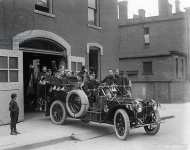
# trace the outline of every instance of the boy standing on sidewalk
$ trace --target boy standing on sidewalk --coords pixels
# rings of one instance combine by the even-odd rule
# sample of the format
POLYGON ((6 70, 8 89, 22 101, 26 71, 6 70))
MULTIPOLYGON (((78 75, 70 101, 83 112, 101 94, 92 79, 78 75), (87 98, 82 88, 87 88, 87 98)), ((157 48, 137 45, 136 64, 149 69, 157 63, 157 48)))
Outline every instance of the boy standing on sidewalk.
POLYGON ((11 100, 9 104, 10 117, 11 119, 10 125, 11 133, 9 134, 14 135, 15 135, 19 133, 20 132, 17 132, 16 128, 16 124, 18 120, 19 110, 19 108, 17 102, 16 103, 17 94, 13 93, 12 95, 11 93, 11 100))

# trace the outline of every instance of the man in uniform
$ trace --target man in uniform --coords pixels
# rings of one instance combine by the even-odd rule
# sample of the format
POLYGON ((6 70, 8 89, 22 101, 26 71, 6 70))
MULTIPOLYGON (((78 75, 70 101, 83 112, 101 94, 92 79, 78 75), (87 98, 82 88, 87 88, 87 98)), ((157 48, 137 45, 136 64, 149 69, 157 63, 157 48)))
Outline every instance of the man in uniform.
POLYGON ((44 100, 46 97, 46 93, 47 95, 46 90, 46 84, 48 75, 47 71, 47 67, 45 66, 42 67, 42 72, 40 72, 38 77, 37 92, 37 100, 38 106, 40 111, 43 110, 43 106, 41 105, 44 105, 44 100))
POLYGON ((96 99, 96 89, 98 88, 99 84, 99 83, 95 78, 95 74, 90 74, 89 76, 89 80, 88 80, 84 83, 84 87, 83 88, 89 98, 90 102, 90 104, 92 107, 94 102, 95 104, 96 99))
POLYGON ((113 71, 114 70, 110 69, 108 71, 108 76, 106 76, 102 82, 103 83, 107 83, 105 84, 110 85, 114 84, 115 80, 113 71))
POLYGON ((11 100, 9 104, 9 108, 11 121, 10 125, 11 133, 9 134, 14 135, 15 135, 19 133, 18 131, 17 133, 16 124, 18 120, 19 110, 19 109, 18 105, 16 101, 17 96, 14 92, 12 95, 11 93, 11 100))
POLYGON ((119 89, 121 93, 122 94, 130 94, 130 81, 127 76, 127 75, 123 73, 119 73, 119 69, 116 69, 115 74, 115 81, 114 79, 116 86, 117 84, 119 89))

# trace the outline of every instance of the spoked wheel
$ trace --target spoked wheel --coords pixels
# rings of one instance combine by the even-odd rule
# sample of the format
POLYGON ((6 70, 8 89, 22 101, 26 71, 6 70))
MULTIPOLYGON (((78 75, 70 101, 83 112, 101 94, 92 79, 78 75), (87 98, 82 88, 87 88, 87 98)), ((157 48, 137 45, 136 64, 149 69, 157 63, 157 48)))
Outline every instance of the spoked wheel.
POLYGON ((79 118, 83 117, 86 113, 89 107, 89 103, 88 98, 84 92, 85 91, 79 90, 71 90, 73 91, 69 92, 66 98, 66 105, 67 111, 71 117, 75 118, 79 118))
POLYGON ((118 109, 115 114, 114 117, 114 126, 115 132, 118 138, 122 140, 125 140, 129 135, 130 127, 130 123, 129 118, 127 112, 123 109, 118 109))
POLYGON ((157 134, 160 128, 160 116, 158 111, 155 111, 152 117, 154 118, 152 118, 155 122, 155 124, 152 124, 144 127, 145 132, 149 135, 153 135, 157 134))
POLYGON ((61 101, 57 100, 53 102, 50 108, 50 116, 51 120, 54 124, 58 124, 59 125, 63 124, 65 120, 67 115, 66 112, 65 106, 61 101))
POLYGON ((68 103, 70 110, 75 114, 76 114, 80 111, 81 107, 81 100, 79 96, 74 94, 70 96, 70 101, 68 103))

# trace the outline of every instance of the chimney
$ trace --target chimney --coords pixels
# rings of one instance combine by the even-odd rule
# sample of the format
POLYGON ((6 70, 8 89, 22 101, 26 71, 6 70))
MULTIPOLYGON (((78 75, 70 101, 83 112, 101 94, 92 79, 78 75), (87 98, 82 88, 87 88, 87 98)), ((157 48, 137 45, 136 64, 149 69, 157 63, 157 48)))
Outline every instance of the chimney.
POLYGON ((133 19, 139 19, 139 15, 135 14, 133 14, 133 19))
POLYGON ((170 13, 170 8, 168 0, 158 0, 159 14, 159 16, 168 16, 170 13))
POLYGON ((126 1, 120 1, 119 4, 119 21, 121 21, 122 22, 127 20, 128 18, 128 2, 126 1))
POLYGON ((180 1, 179 0, 175 0, 175 11, 176 13, 180 13, 181 12, 180 7, 180 1))
POLYGON ((145 10, 143 9, 139 9, 138 12, 139 18, 145 18, 145 10))
POLYGON ((168 13, 168 15, 172 15, 172 4, 169 4, 168 13))

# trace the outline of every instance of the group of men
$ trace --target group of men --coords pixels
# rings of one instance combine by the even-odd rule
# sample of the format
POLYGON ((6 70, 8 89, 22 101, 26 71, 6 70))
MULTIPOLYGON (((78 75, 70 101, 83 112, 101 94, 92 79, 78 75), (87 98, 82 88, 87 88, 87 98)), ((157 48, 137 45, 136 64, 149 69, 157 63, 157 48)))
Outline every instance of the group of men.
MULTIPOLYGON (((81 70, 81 71, 76 74, 74 74, 70 71, 64 68, 64 66, 61 66, 55 74, 50 74, 52 73, 48 72, 46 67, 44 67, 43 66, 42 71, 39 76, 38 85, 38 101, 42 99, 45 99, 45 97, 48 93, 47 88, 48 90, 47 85, 53 85, 59 87, 63 87, 64 89, 64 85, 69 84, 75 82, 79 82, 81 83, 81 87, 87 94, 88 92, 88 90, 97 89, 100 84, 104 84, 108 86, 115 85, 129 87, 131 86, 130 80, 124 74, 120 74, 119 69, 116 69, 115 72, 111 69, 108 70, 108 74, 102 81, 98 81, 94 72, 90 72, 90 74, 84 66, 83 66, 81 70)), ((124 88, 120 88, 121 92, 123 89, 124 88)))

